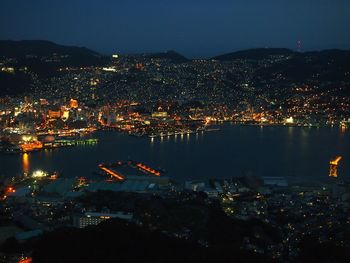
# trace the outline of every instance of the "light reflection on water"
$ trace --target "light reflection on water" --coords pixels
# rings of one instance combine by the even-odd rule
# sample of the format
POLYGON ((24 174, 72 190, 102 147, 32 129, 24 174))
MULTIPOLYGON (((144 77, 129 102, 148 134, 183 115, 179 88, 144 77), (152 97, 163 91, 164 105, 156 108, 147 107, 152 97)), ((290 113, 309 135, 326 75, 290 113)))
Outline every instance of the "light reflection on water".
POLYGON ((24 174, 28 175, 30 170, 30 164, 29 155, 28 153, 24 153, 22 156, 22 169, 24 174))

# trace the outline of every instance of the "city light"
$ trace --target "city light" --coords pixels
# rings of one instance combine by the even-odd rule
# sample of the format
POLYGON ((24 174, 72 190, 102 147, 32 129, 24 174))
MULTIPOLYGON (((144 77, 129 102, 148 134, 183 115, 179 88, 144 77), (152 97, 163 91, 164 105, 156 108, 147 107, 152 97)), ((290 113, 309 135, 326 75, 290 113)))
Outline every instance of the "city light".
POLYGON ((24 135, 23 134, 22 139, 24 142, 28 142, 33 140, 33 137, 29 135, 24 135))
MULTIPOLYGON (((99 262, 118 257, 112 248, 122 243, 126 245, 119 258, 132 260, 134 256, 140 256, 142 261, 179 261, 186 258, 196 261, 206 255, 208 261, 247 261, 252 257, 264 262, 304 262, 334 261, 349 254, 350 242, 350 191, 348 153, 350 146, 350 50, 300 51, 301 41, 297 41, 297 49, 275 48, 255 48, 224 54, 214 54, 220 47, 210 47, 208 58, 191 59, 175 52, 104 55, 85 48, 62 46, 45 41, 0 41, 0 208, 1 227, 6 237, 5 245, 17 245, 14 253, 0 253, 0 262, 27 263, 38 260, 64 262, 67 253, 76 253, 70 258, 99 262), (129 253, 145 245, 144 240, 149 240, 144 253, 129 253), (90 251, 78 249, 73 242, 77 240, 90 251), (63 247, 56 253, 55 240, 63 247), (164 247, 172 249, 158 249, 156 253, 147 253, 153 249, 164 247), (124 232, 138 238, 125 239, 124 232), (114 218, 106 224, 101 222, 114 218), (72 228, 86 228, 77 231, 72 228)), ((164 18, 158 7, 139 11, 136 4, 129 16, 123 16, 123 32, 134 32, 127 20, 132 19, 134 23, 147 23, 150 9, 164 18)), ((242 9, 240 2, 236 11, 253 22, 238 24, 242 32, 257 21, 256 15, 260 13, 272 21, 285 16, 266 16, 266 12, 256 12, 255 4, 242 9)), ((156 34, 144 31, 146 37, 132 38, 133 44, 120 50, 140 50, 151 51, 157 48, 143 42, 165 34, 156 34)), ((262 24, 262 28, 268 28, 271 45, 286 34, 293 38, 286 27, 280 26, 276 32, 262 24)), ((296 26, 301 31, 306 17, 296 17, 298 12, 292 12, 294 17, 279 24, 296 26)), ((303 13, 323 18, 316 9, 297 3, 303 13)), ((219 28, 227 28, 226 22, 239 17, 230 15, 223 19, 212 19, 213 24, 220 22, 219 28)), ((226 8, 213 2, 210 12, 217 16, 222 10, 231 10, 232 6, 226 8)), ((176 17, 187 31, 186 23, 202 21, 195 18, 188 19, 182 14, 176 17)), ((103 16, 122 12, 123 6, 116 6, 109 12, 95 12, 103 16)), ((198 45, 198 50, 182 49, 192 56, 202 54, 203 45, 198 45)), ((337 25, 328 20, 327 28, 345 28, 346 23, 337 25)), ((3 13, 16 22, 23 24, 18 15, 3 13)), ((56 25, 66 25, 68 20, 61 7, 60 18, 67 21, 56 25)), ((198 4, 192 15, 203 15, 198 4)), ((315 27, 313 31, 322 34, 328 31, 315 27)), ((229 38, 236 39, 237 32, 231 31, 229 38)), ((33 17, 48 13, 40 9, 33 17)), ((347 10, 341 6, 326 11, 347 10)), ((253 44, 258 42, 247 38, 244 42, 253 44)), ((207 25, 200 25, 201 33, 205 32, 207 25)), ((204 45, 222 43, 217 39, 204 45)), ((92 23, 104 22, 96 16, 92 23)), ((261 38, 263 32, 249 37, 261 38)), ((284 40, 288 45, 297 39, 284 40)), ((26 15, 32 5, 26 5, 26 15)), ((91 43, 100 39, 92 36, 91 43)), ((169 7, 174 12, 181 9, 169 7)))
POLYGON ((294 121, 293 117, 290 117, 286 118, 285 122, 288 124, 293 124, 294 122, 294 121))
POLYGON ((124 180, 124 177, 121 175, 112 170, 107 168, 101 164, 99 164, 99 168, 108 174, 118 179, 119 180, 124 180))
POLYGON ((37 170, 33 172, 32 175, 33 178, 42 178, 47 176, 47 172, 46 174, 45 172, 41 170, 37 170))
POLYGON ((32 258, 24 258, 22 259, 21 259, 17 262, 20 263, 31 263, 32 262, 32 258))

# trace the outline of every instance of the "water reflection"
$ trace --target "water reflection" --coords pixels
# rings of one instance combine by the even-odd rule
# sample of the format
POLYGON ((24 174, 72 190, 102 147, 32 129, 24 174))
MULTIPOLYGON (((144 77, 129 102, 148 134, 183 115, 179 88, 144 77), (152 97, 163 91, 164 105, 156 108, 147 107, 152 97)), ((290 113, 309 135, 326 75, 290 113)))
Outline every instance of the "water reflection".
POLYGON ((27 175, 29 173, 30 169, 30 164, 29 157, 28 153, 24 153, 22 156, 22 167, 23 173, 27 175))

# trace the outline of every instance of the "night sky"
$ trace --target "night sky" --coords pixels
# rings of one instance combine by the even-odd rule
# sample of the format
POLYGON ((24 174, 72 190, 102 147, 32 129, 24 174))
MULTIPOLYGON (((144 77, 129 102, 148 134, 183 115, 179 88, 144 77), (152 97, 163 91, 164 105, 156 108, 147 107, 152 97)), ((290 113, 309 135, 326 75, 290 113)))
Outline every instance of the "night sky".
POLYGON ((0 39, 40 39, 49 40, 62 44, 84 46, 106 54, 114 52, 119 53, 131 53, 175 50, 189 57, 205 57, 246 48, 263 47, 284 47, 296 49, 296 42, 301 39, 302 45, 302 50, 309 50, 335 48, 350 49, 350 0, 344 0, 201 0, 94 0, 1 0, 0 11, 0 39))

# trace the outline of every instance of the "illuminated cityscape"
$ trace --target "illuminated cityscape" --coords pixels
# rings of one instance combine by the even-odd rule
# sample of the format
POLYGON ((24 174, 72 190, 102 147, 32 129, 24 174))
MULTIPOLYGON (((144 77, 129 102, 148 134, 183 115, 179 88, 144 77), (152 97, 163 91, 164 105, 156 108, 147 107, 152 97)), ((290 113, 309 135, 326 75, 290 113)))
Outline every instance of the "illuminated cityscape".
POLYGON ((308 1, 304 3, 286 2, 283 6, 273 1, 204 1, 200 2, 114 1, 35 1, 13 0, 3 4, 0 12, 0 263, 83 262, 317 262, 348 262, 350 257, 350 42, 348 31, 350 2, 308 1))

